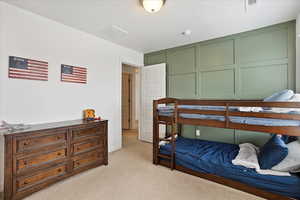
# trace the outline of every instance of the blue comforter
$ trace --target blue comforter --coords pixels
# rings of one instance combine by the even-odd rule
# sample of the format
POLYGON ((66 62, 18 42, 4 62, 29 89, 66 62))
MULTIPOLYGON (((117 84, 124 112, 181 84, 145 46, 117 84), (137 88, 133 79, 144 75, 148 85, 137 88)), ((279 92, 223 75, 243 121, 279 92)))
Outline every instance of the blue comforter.
MULTIPOLYGON (((176 163, 187 168, 189 168, 196 171, 213 174, 234 180, 262 189, 275 193, 295 198, 300 199, 300 179, 297 175, 287 176, 281 176, 263 175, 259 174, 253 169, 233 165, 231 161, 236 157, 239 151, 239 147, 238 145, 192 139, 188 139, 181 137, 179 137, 176 142, 176 163)), ((161 145, 160 152, 164 154, 170 154, 171 150, 171 144, 161 145)))

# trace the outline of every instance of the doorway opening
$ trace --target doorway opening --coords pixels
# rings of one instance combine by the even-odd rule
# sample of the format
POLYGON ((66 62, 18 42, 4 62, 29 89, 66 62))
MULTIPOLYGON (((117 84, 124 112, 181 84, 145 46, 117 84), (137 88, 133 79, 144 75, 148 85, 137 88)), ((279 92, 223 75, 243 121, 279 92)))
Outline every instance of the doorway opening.
POLYGON ((139 67, 137 67, 130 65, 126 64, 122 64, 122 133, 123 145, 125 145, 128 143, 123 140, 129 141, 127 140, 130 138, 137 140, 139 133, 139 117, 140 103, 139 105, 140 99, 140 71, 139 67))

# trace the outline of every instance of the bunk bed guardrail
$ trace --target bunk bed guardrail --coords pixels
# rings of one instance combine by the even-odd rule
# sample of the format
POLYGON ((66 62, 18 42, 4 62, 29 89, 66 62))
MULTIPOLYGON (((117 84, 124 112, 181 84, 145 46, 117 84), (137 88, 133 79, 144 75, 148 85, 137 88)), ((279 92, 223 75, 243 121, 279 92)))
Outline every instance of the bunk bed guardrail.
POLYGON ((248 107, 269 108, 284 108, 288 109, 293 108, 300 109, 300 102, 266 102, 254 100, 251 101, 247 100, 243 101, 221 100, 175 100, 175 110, 174 108, 175 116, 175 122, 182 124, 197 125, 233 129, 244 130, 261 132, 294 136, 300 136, 300 126, 277 125, 261 125, 242 123, 233 122, 229 119, 232 117, 249 118, 260 120, 270 119, 277 120, 295 120, 300 121, 300 113, 279 113, 263 111, 259 112, 252 111, 250 112, 246 112, 240 111, 236 109, 235 110, 229 109, 232 108, 248 107), (224 117, 224 121, 217 120, 213 119, 197 119, 187 118, 182 115, 183 114, 210 115, 216 116, 220 116, 224 117), (206 110, 179 108, 183 105, 188 106, 188 105, 193 106, 197 105, 204 106, 224 106, 224 110, 212 110, 206 109, 206 110))

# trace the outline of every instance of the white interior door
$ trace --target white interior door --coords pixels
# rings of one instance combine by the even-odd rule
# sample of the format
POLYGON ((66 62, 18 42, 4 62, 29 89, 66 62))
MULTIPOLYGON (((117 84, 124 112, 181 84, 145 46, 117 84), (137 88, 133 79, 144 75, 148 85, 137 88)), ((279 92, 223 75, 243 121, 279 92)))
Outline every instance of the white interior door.
MULTIPOLYGON (((152 142, 153 134, 153 100, 166 97, 166 64, 165 63, 161 64, 143 67, 141 70, 141 103, 140 116, 141 114, 140 121, 140 130, 139 139, 148 142, 152 142)), ((160 130, 163 135, 164 133, 165 129, 161 128, 160 130)))

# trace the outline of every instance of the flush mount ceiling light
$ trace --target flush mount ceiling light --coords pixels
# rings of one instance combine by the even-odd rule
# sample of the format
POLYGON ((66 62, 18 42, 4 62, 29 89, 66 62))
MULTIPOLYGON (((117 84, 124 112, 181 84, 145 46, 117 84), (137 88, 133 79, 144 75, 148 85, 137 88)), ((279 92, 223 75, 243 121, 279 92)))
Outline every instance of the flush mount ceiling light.
POLYGON ((142 3, 145 10, 151 13, 153 13, 157 12, 161 9, 165 2, 165 0, 142 0, 142 3))

